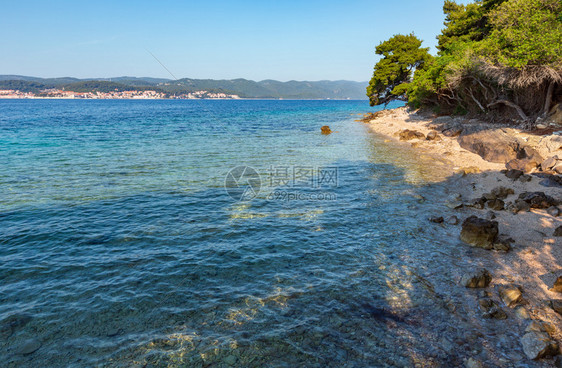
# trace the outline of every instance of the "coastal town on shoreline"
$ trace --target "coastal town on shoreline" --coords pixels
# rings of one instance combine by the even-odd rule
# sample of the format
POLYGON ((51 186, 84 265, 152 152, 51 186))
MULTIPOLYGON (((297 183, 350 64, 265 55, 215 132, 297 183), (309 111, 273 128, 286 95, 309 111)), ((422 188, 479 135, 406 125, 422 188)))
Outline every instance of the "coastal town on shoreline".
POLYGON ((120 91, 102 92, 98 91, 88 92, 78 92, 53 88, 42 90, 38 93, 30 92, 25 92, 18 90, 10 89, 0 90, 0 99, 240 99, 239 95, 216 92, 211 92, 203 90, 189 93, 174 94, 170 94, 152 90, 138 90, 120 91))

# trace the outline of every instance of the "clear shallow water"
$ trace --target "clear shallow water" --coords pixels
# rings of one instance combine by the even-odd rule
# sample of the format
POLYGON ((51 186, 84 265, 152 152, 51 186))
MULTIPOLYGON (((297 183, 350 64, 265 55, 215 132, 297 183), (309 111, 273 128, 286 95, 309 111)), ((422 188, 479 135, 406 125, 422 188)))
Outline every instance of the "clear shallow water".
POLYGON ((350 114, 372 111, 363 101, 44 101, 0 101, 0 289, 1 353, 7 366, 217 366, 293 367, 298 366, 409 366, 417 364, 444 365, 456 362, 441 339, 444 333, 462 340, 467 332, 451 319, 448 302, 424 278, 451 266, 440 261, 447 243, 424 231, 428 207, 419 208, 420 196, 444 190, 429 183, 443 178, 429 158, 417 157, 414 152, 388 144, 372 134, 350 114), (242 165, 254 167, 262 177, 259 196, 247 201, 233 201, 223 186, 230 169, 242 165), (288 168, 336 169, 338 185, 274 185, 268 172, 288 168), (26 340, 35 338, 42 346, 30 355, 20 354, 26 340), (272 196, 276 191, 305 194, 304 198, 289 200, 272 196), (336 134, 321 136, 320 126, 329 125, 336 134), (323 200, 313 197, 323 192, 323 200))

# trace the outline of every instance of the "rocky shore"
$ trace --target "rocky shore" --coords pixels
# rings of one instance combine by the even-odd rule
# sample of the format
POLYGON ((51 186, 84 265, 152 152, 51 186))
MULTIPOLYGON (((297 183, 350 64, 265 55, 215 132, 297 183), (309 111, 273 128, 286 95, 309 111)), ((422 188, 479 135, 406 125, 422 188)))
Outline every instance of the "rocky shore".
MULTIPOLYGON (((399 108, 366 115, 363 120, 373 132, 399 142, 407 149, 414 149, 432 157, 449 171, 450 184, 440 200, 444 203, 442 213, 429 213, 427 221, 439 231, 441 227, 459 239, 459 252, 472 258, 462 269, 452 270, 451 274, 459 288, 466 288, 473 307, 473 314, 484 320, 506 320, 501 328, 518 331, 518 349, 527 361, 542 366, 562 367, 562 220, 562 126, 557 124, 543 125, 531 132, 512 127, 489 124, 475 119, 436 117, 399 108)), ((464 360, 467 367, 489 367, 489 362, 483 362, 477 356, 464 360)), ((520 361, 512 366, 524 364, 520 361)))

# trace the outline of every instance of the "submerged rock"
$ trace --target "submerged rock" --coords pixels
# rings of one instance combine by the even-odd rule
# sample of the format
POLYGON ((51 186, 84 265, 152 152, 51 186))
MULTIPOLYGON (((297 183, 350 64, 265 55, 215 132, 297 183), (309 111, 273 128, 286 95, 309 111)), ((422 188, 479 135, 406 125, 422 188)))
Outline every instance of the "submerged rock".
POLYGON ((493 306, 483 314, 484 319, 485 318, 496 319, 500 320, 507 319, 507 314, 500 308, 496 306, 493 306))
POLYGON ((468 288, 483 288, 487 287, 490 283, 492 279, 492 275, 486 269, 482 268, 474 272, 468 273, 464 275, 461 279, 461 284, 468 288))
POLYGON ((459 219, 455 216, 450 216, 446 221, 448 224, 453 225, 457 225, 459 223, 459 219))
POLYGON ((477 198, 475 199, 474 199, 467 204, 468 207, 471 207, 477 209, 484 209, 486 201, 484 198, 477 198))
POLYGON ((522 293, 520 287, 515 285, 503 285, 498 288, 500 297, 507 307, 513 307, 522 300, 522 293))
POLYGON ((533 332, 528 332, 520 339, 524 352, 529 359, 539 359, 548 356, 556 355, 558 352, 558 345, 555 341, 551 340, 550 336, 544 332, 539 332, 531 331, 533 332))
POLYGON ((41 346, 41 342, 39 340, 35 339, 30 339, 25 341, 24 341, 22 345, 17 349, 17 353, 21 355, 28 355, 33 353, 38 350, 41 346))
POLYGON ((461 240, 473 246, 487 249, 491 249, 498 236, 498 223, 495 221, 491 221, 479 218, 475 216, 471 216, 463 222, 460 236, 461 240))
POLYGON ((444 222, 444 218, 442 217, 432 216, 434 217, 430 217, 429 220, 431 222, 438 223, 442 223, 444 222))
POLYGON ((484 297, 478 301, 481 308, 484 312, 482 315, 483 318, 503 320, 503 319, 507 319, 507 314, 499 307, 496 304, 493 300, 487 297, 484 297))
POLYGON ((459 208, 463 206, 462 197, 460 194, 452 194, 448 196, 446 202, 446 206, 450 208, 455 209, 459 208))
POLYGON ((467 361, 466 359, 465 366, 467 368, 484 368, 484 365, 479 361, 471 357, 467 361))
POLYGON ((558 237, 562 237, 562 225, 558 227, 554 230, 553 236, 558 237))

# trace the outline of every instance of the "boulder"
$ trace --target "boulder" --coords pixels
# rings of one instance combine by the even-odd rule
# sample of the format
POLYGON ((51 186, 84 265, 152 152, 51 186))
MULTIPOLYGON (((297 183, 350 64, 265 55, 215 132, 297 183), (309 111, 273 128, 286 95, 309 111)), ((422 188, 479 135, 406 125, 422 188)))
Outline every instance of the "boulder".
POLYGON ((509 178, 515 180, 519 179, 520 176, 523 175, 523 171, 514 169, 512 170, 506 170, 505 175, 509 178))
POLYGON ((487 204, 490 209, 493 210, 499 211, 504 209, 505 204, 503 200, 499 199, 492 199, 494 200, 487 201, 487 204))
POLYGON ((322 126, 321 129, 321 133, 325 135, 328 135, 332 133, 332 132, 329 126, 322 126))
POLYGON ((530 172, 535 169, 536 169, 540 162, 532 158, 533 159, 513 159, 507 162, 505 167, 509 170, 518 170, 524 172, 530 172))
POLYGON ((427 134, 426 139, 426 140, 433 141, 441 141, 442 139, 440 135, 435 131, 431 131, 427 134))
POLYGON ((498 288, 500 299, 509 307, 513 307, 522 300, 522 294, 521 290, 518 286, 514 285, 503 285, 498 288))
POLYGON ((562 162, 560 162, 556 164, 552 169, 554 171, 558 174, 562 174, 562 162))
POLYGON ((488 249, 492 249, 493 245, 497 238, 498 234, 498 222, 494 221, 491 221, 474 216, 470 216, 463 222, 460 236, 461 240, 473 246, 488 249))
POLYGON ((517 154, 519 150, 519 143, 517 139, 508 135, 501 130, 485 130, 461 135, 458 139, 460 146, 465 149, 479 155, 484 159, 491 162, 506 163, 517 158, 517 154))
POLYGON ((557 164, 558 160, 558 156, 553 156, 546 159, 542 162, 540 166, 542 171, 547 171, 551 169, 557 164))
POLYGON ((514 190, 512 188, 508 188, 501 186, 493 189, 490 194, 494 195, 495 197, 496 198, 503 199, 507 198, 508 195, 510 195, 514 194, 514 190))
POLYGON ((529 359, 539 359, 548 356, 552 356, 558 354, 558 344, 550 338, 548 334, 544 332, 538 332, 532 331, 528 332, 520 339, 522 346, 524 352, 529 359))
POLYGON ((490 283, 492 279, 491 273, 483 268, 466 274, 461 278, 461 284, 467 288, 483 288, 487 287, 490 283))
POLYGON ((425 139, 425 135, 422 133, 417 131, 406 129, 404 130, 403 130, 398 133, 400 140, 407 141, 407 140, 416 139, 425 139))
POLYGON ((558 237, 562 237, 562 225, 560 226, 558 226, 554 231, 553 236, 558 237))
POLYGON ((562 276, 558 276, 557 280, 555 281, 553 287, 549 290, 555 292, 562 293, 562 276))
POLYGON ((548 196, 543 192, 524 192, 519 195, 519 200, 529 203, 530 208, 545 209, 554 206, 558 204, 556 200, 552 197, 548 196))

